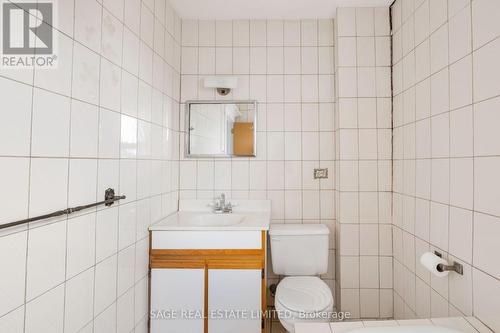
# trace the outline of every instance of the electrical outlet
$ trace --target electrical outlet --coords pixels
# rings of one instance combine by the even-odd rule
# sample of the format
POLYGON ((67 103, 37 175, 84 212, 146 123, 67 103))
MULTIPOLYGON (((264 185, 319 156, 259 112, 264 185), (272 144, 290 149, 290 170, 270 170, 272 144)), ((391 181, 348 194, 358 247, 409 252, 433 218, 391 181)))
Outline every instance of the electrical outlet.
POLYGON ((314 179, 327 179, 328 177, 328 169, 326 168, 322 169, 314 169, 314 179))

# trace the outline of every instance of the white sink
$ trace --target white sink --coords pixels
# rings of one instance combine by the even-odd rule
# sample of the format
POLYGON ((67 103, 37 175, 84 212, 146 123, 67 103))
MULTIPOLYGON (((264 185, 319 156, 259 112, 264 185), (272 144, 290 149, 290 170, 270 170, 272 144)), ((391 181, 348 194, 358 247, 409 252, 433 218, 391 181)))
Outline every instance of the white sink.
POLYGON ((269 229, 271 213, 271 204, 269 200, 242 200, 232 201, 234 205, 233 213, 217 214, 212 212, 212 208, 208 204, 211 202, 207 200, 192 200, 188 199, 179 201, 179 210, 166 217, 149 227, 150 231, 260 231, 269 229))
POLYGON ((212 213, 210 214, 203 214, 194 216, 186 221, 186 224, 196 226, 227 226, 236 225, 242 223, 245 218, 245 215, 233 214, 216 214, 212 213))

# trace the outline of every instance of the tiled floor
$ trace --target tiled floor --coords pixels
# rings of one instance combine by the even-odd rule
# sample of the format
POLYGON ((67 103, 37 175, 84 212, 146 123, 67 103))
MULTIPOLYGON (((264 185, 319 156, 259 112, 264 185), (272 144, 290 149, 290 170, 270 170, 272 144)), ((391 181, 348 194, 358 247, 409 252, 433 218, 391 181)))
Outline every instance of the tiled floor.
POLYGON ((393 326, 423 326, 434 325, 458 330, 463 332, 478 333, 476 332, 487 333, 491 333, 493 332, 477 319, 473 317, 451 317, 449 318, 417 319, 418 320, 398 320, 376 321, 361 321, 329 323, 304 323, 296 325, 296 333, 343 333, 360 328, 367 327, 382 326, 386 327, 393 326))

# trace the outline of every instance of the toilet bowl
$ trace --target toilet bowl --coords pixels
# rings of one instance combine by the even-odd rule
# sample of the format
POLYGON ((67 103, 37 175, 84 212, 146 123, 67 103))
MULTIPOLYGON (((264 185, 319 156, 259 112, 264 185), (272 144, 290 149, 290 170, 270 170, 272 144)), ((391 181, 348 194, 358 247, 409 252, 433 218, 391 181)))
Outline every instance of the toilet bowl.
POLYGON ((287 224, 285 225, 272 225, 269 232, 270 236, 272 265, 274 273, 286 277, 278 284, 275 295, 275 307, 279 319, 284 328, 290 333, 295 333, 295 323, 307 321, 314 322, 329 322, 334 306, 334 300, 330 288, 318 276, 327 272, 328 264, 328 248, 329 230, 325 225, 317 224, 287 224))
POLYGON ((291 333, 295 331, 294 325, 298 322, 327 322, 330 320, 334 304, 332 294, 327 284, 317 277, 287 277, 278 284, 275 296, 275 307, 280 321, 285 329, 291 333))

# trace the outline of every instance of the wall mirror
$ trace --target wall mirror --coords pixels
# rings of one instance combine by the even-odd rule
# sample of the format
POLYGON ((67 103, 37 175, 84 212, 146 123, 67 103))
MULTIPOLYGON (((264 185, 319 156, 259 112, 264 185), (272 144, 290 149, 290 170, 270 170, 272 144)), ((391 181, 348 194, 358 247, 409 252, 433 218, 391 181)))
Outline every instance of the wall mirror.
POLYGON ((256 137, 257 101, 190 101, 186 103, 186 157, 196 158, 231 157, 256 157, 256 137))

